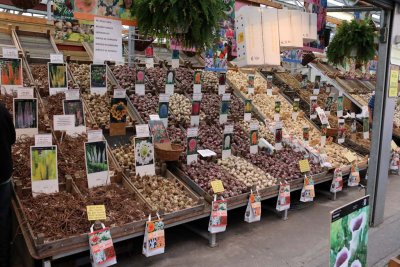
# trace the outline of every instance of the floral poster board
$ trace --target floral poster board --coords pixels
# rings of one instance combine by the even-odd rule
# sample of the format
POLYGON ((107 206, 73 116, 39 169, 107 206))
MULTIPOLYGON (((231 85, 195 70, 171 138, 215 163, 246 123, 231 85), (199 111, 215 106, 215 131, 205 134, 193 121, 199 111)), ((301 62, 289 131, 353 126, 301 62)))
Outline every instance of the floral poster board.
POLYGON ((340 266, 367 266, 367 257, 369 221, 369 196, 366 196, 357 200, 335 210, 331 212, 330 243, 330 257, 329 262, 331 267, 340 266))
POLYGON ((89 238, 89 245, 90 249, 92 266, 98 266, 104 267, 113 265, 117 263, 116 258, 116 254, 114 248, 110 230, 109 228, 105 228, 100 230, 92 232, 88 234, 89 238))
POLYGON ((4 58, 0 60, 1 72, 1 77, 0 84, 3 86, 22 86, 23 84, 23 78, 22 63, 21 59, 12 59, 4 58))

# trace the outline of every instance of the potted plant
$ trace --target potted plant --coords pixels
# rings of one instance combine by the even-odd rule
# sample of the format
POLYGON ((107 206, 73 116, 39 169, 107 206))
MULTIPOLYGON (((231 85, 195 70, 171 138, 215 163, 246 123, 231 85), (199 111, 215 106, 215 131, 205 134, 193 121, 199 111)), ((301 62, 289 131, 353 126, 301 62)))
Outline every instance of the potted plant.
POLYGON ((345 21, 337 28, 337 32, 333 39, 328 47, 327 53, 328 61, 334 64, 344 65, 346 60, 354 60, 358 64, 364 64, 373 59, 375 55, 375 45, 374 41, 376 36, 374 24, 369 19, 364 20, 353 20, 350 22, 345 21))
POLYGON ((213 42, 218 33, 219 23, 225 18, 224 7, 224 2, 221 0, 135 0, 131 8, 132 15, 136 17, 138 26, 142 34, 159 38, 171 38, 180 41, 184 46, 189 47, 195 46, 201 48, 208 46, 213 42))

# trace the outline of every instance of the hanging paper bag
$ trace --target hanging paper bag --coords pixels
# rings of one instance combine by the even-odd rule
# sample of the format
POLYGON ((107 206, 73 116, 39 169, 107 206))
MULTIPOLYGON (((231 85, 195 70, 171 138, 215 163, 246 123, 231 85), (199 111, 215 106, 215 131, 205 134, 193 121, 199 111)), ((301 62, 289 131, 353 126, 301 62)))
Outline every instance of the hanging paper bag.
POLYGON ((216 194, 214 197, 214 201, 212 202, 211 213, 208 230, 211 233, 216 233, 223 232, 226 230, 227 222, 227 201, 222 198, 221 200, 216 200, 216 194))
POLYGON ((390 164, 390 173, 393 174, 399 174, 399 163, 400 165, 399 154, 396 152, 394 152, 392 156, 392 158, 390 164))
POLYGON ((360 177, 359 170, 358 166, 355 164, 353 164, 351 168, 351 172, 349 176, 348 185, 350 187, 358 186, 360 181, 360 177))
POLYGON ((282 184, 281 184, 279 189, 279 193, 276 206, 276 210, 281 211, 288 210, 290 207, 290 184, 286 182, 282 184))
POLYGON ((105 227, 102 223, 102 229, 96 231, 92 231, 94 226, 93 224, 90 229, 90 233, 88 234, 89 240, 90 253, 91 261, 93 267, 104 267, 111 266, 117 263, 116 256, 110 232, 110 229, 105 227))
POLYGON ((336 193, 342 191, 343 187, 343 184, 342 171, 340 168, 336 168, 334 172, 334 176, 332 182, 330 190, 331 193, 336 193))
POLYGON ((249 223, 260 221, 261 217, 261 197, 258 193, 258 189, 257 192, 257 194, 253 194, 253 192, 251 189, 251 194, 250 194, 248 203, 245 214, 245 218, 244 220, 249 223))
POLYGON ((312 202, 314 197, 315 197, 314 181, 313 180, 311 177, 305 176, 304 180, 304 184, 301 192, 301 196, 300 201, 303 202, 312 202))
POLYGON ((143 249, 142 253, 147 257, 154 256, 154 255, 163 254, 165 250, 165 241, 164 224, 162 220, 160 218, 158 214, 157 213, 158 220, 152 221, 151 222, 151 217, 149 214, 149 218, 146 223, 144 239, 143 245, 143 249))

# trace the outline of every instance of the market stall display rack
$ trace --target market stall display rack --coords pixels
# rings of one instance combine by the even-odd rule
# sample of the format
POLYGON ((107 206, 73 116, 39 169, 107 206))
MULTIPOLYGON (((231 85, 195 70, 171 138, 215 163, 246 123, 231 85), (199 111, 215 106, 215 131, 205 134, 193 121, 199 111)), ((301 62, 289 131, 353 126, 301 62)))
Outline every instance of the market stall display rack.
MULTIPOLYGON (((13 208, 15 213, 30 254, 35 259, 43 259, 50 258, 55 259, 78 253, 89 249, 88 244, 88 239, 87 234, 83 234, 53 241, 46 241, 38 235, 34 234, 24 213, 23 212, 23 206, 21 203, 20 197, 17 193, 14 201, 13 199, 13 208)), ((137 236, 143 234, 146 218, 141 220, 117 227, 111 227, 111 233, 113 237, 113 241, 116 242, 128 239, 127 236, 137 236)), ((65 179, 68 181, 65 187, 66 189, 70 189, 75 193, 81 195, 78 187, 70 176, 65 179)), ((126 179, 122 178, 121 185, 128 190, 135 193, 135 190, 126 179)), ((145 204, 149 208, 150 208, 145 200, 141 199, 141 202, 145 204)))
POLYGON ((358 108, 360 111, 365 103, 362 103, 354 98, 352 94, 351 94, 341 85, 342 81, 339 82, 337 79, 333 79, 331 78, 327 75, 325 73, 323 70, 319 69, 317 65, 313 63, 309 63, 308 65, 313 69, 322 75, 326 79, 328 83, 332 85, 340 92, 342 92, 344 96, 348 98, 351 102, 355 104, 358 108))
MULTIPOLYGON (((300 99, 299 105, 301 110, 305 113, 304 117, 320 131, 321 131, 321 124, 319 120, 310 120, 310 103, 306 100, 291 87, 283 81, 279 75, 274 75, 274 78, 278 79, 280 82, 284 83, 286 88, 279 88, 282 95, 289 103, 293 104, 295 98, 300 99)), ((366 147, 362 145, 357 144, 354 139, 346 138, 345 141, 344 146, 349 148, 353 150, 359 154, 364 156, 370 153, 369 147, 366 147)), ((265 78, 265 74, 261 72, 261 76, 265 78)), ((361 127, 360 123, 357 121, 358 125, 361 127)))
MULTIPOLYGON (((157 212, 162 216, 164 220, 175 219, 179 221, 179 218, 183 216, 190 216, 197 213, 199 211, 204 211, 206 207, 203 197, 199 197, 196 193, 174 175, 170 170, 166 169, 165 174, 160 174, 165 179, 169 180, 174 183, 175 183, 184 188, 184 192, 190 196, 197 204, 189 208, 184 209, 173 212, 166 212, 162 210, 157 210, 153 207, 153 211, 157 212)), ((132 181, 130 181, 129 175, 125 172, 125 177, 132 187, 139 193, 144 200, 146 198, 141 194, 132 181)), ((148 204, 151 206, 151 203, 148 204)))
POLYGON ((56 45, 59 51, 65 55, 67 59, 67 61, 76 61, 81 63, 86 62, 88 63, 91 62, 90 56, 82 43, 72 42, 67 42, 65 41, 61 42, 57 42, 56 40, 56 45))
POLYGON ((52 36, 48 30, 47 33, 32 32, 28 32, 20 30, 17 27, 15 30, 24 53, 29 62, 43 62, 43 60, 50 60, 50 53, 57 53, 59 52, 52 36))
MULTIPOLYGON (((237 87, 227 76, 227 82, 233 89, 235 94, 244 100, 246 99, 246 97, 242 91, 237 88, 237 87)), ((266 121, 267 119, 262 112, 259 111, 257 107, 253 104, 252 103, 254 113, 256 113, 259 118, 261 118, 262 121, 266 121)), ((367 168, 367 159, 363 159, 359 164, 359 166, 360 170, 363 170, 367 168)), ((344 166, 343 168, 342 166, 343 175, 346 175, 350 173, 350 166, 344 166)), ((312 122, 311 121, 311 126, 317 129, 316 125, 312 122)), ((363 158, 363 156, 357 153, 356 154, 359 158, 363 158)), ((283 98, 287 100, 290 104, 290 101, 288 101, 287 97, 283 96, 283 98)), ((282 95, 280 92, 278 94, 282 95)), ((263 77, 262 74, 261 77, 263 77)), ((337 145, 339 144, 334 144, 337 145)))

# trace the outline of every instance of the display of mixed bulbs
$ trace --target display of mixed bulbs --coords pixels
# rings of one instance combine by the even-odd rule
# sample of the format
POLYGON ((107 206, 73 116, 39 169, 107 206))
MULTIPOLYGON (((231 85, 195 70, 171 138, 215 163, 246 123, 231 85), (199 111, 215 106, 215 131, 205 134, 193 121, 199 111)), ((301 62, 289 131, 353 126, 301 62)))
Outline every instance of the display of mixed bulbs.
MULTIPOLYGON (((108 128, 109 127, 110 117, 110 99, 108 96, 104 95, 96 95, 82 94, 82 96, 86 102, 88 106, 88 108, 90 112, 93 116, 99 126, 102 127, 108 128)), ((131 125, 132 124, 131 120, 129 116, 128 117, 127 115, 126 120, 127 125, 131 125)))
POLYGON ((151 205, 151 206, 157 210, 163 210, 167 213, 173 212, 189 208, 194 206, 198 203, 194 199, 189 196, 184 187, 181 183, 174 179, 167 178, 160 176, 135 176, 131 178, 132 183, 144 197, 151 205))
POLYGON ((247 187, 256 186, 257 189, 261 189, 269 187, 277 184, 277 179, 273 177, 269 174, 267 174, 260 169, 244 159, 236 156, 232 156, 223 160, 219 159, 218 161, 218 165, 222 166, 223 169, 228 172, 246 185, 247 187))
MULTIPOLYGON (((229 70, 227 73, 227 78, 241 91, 245 94, 249 93, 248 92, 247 87, 247 74, 243 73, 239 71, 235 71, 229 70)), ((255 94, 263 93, 266 92, 267 86, 267 84, 264 78, 263 78, 258 74, 256 74, 254 83, 255 89, 255 94)))
POLYGON ((130 172, 133 173, 135 172, 135 163, 134 144, 132 143, 128 143, 130 144, 126 144, 116 147, 112 148, 113 155, 114 155, 117 162, 121 168, 130 172))
MULTIPOLYGON (((169 103, 169 112, 173 115, 177 122, 186 125, 190 124, 192 109, 192 103, 189 98, 183 95, 174 93, 174 94, 170 96, 169 103)), ((200 113, 200 120, 204 119, 204 114, 200 113)))

